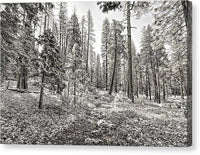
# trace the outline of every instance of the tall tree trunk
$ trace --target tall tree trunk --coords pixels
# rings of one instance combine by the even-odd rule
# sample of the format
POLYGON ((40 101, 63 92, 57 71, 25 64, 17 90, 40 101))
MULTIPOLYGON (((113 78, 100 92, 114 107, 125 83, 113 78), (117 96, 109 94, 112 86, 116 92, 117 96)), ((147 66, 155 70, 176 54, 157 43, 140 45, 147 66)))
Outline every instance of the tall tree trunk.
POLYGON ((76 104, 76 79, 75 77, 74 86, 74 104, 76 104))
POLYGON ((139 74, 140 80, 139 84, 140 82, 139 87, 139 93, 142 94, 143 94, 143 82, 142 77, 143 79, 141 69, 140 67, 139 74))
POLYGON ((106 91, 108 88, 107 89, 108 84, 108 63, 107 50, 107 42, 106 45, 106 82, 105 80, 106 84, 106 91))
MULTIPOLYGON (((153 78, 154 90, 154 102, 157 102, 158 98, 157 82, 157 79, 155 69, 155 64, 153 62, 152 58, 150 60, 150 61, 152 73, 153 78)), ((150 51, 150 56, 152 57, 153 56, 152 51, 150 51)))
POLYGON ((89 16, 88 23, 88 34, 87 38, 88 36, 87 40, 88 38, 87 43, 87 48, 86 61, 86 71, 88 74, 88 68, 89 58, 89 54, 90 40, 90 18, 89 16))
POLYGON ((169 80, 170 84, 169 82, 170 86, 169 85, 170 89, 170 95, 173 95, 173 91, 172 80, 172 75, 173 77, 172 72, 172 68, 170 68, 170 82, 169 80))
POLYGON ((115 77, 115 92, 118 92, 118 58, 116 64, 115 77))
POLYGON ((115 39, 114 37, 115 41, 114 55, 114 64, 112 76, 110 87, 109 94, 110 96, 112 93, 114 82, 116 71, 117 57, 117 46, 116 48, 117 44, 117 41, 116 30, 114 27, 115 35, 115 39))
POLYGON ((160 80, 159 67, 158 61, 156 59, 157 71, 157 84, 158 88, 157 86, 158 92, 158 98, 157 102, 160 103, 161 103, 160 94, 160 80))
MULTIPOLYGON (((41 87, 40 94, 39 105, 39 109, 42 109, 43 104, 43 100, 44 86, 45 76, 45 72, 43 68, 42 74, 41 87)), ((47 15, 45 12, 44 25, 44 33, 46 30, 46 25, 47 19, 47 15)), ((47 5, 45 2, 45 10, 47 10, 47 5)), ((44 67, 45 69, 45 66, 44 67)))
POLYGON ((146 65, 146 83, 145 84, 146 88, 145 91, 146 97, 147 99, 149 95, 148 92, 148 67, 146 65))
MULTIPOLYGON (((27 88, 28 90, 28 79, 27 74, 28 76, 28 70, 26 66, 25 65, 27 61, 27 58, 26 58, 22 56, 20 56, 20 70, 18 78, 17 87, 17 88, 21 90, 22 89, 26 90, 27 88)), ((24 9, 23 19, 23 23, 25 30, 25 34, 24 39, 25 39, 30 35, 29 30, 28 31, 30 24, 31 26, 31 21, 27 16, 29 15, 26 15, 26 11, 24 9), (29 24, 26 24, 27 23, 29 24)), ((25 40, 22 42, 24 42, 23 44, 24 50, 25 50, 27 45, 25 40)), ((29 52, 29 51, 23 51, 25 52, 29 52)))
POLYGON ((68 81, 68 99, 70 95, 70 81, 68 81))
POLYGON ((136 94, 137 98, 139 98, 138 89, 138 79, 137 75, 138 77, 137 67, 136 65, 136 72, 135 76, 136 74, 136 79, 135 84, 136 82, 136 94))
POLYGON ((28 75, 27 67, 26 69, 25 65, 21 65, 20 72, 18 77, 17 88, 21 90, 25 90, 28 89, 28 83, 27 80, 28 82, 27 78, 28 80, 28 76, 27 73, 28 75))
POLYGON ((91 69, 91 80, 90 80, 92 84, 93 80, 93 69, 91 69))
POLYGON ((82 21, 81 36, 81 49, 82 53, 83 51, 84 44, 83 43, 83 39, 84 33, 83 35, 84 31, 84 22, 82 21))
POLYGON ((163 87, 162 85, 163 89, 163 99, 165 102, 166 97, 165 88, 165 76, 163 76, 163 87))
POLYGON ((149 76, 149 72, 147 72, 148 87, 149 95, 150 98, 149 98, 151 101, 151 84, 149 76))
POLYGON ((99 78, 98 71, 99 73, 98 67, 97 65, 97 70, 96 77, 97 75, 96 81, 97 79, 96 84, 97 89, 99 85, 99 78))
POLYGON ((166 85, 166 91, 167 99, 169 96, 169 89, 167 83, 166 85))
POLYGON ((130 90, 129 81, 127 81, 127 95, 129 99, 130 97, 130 90))
MULTIPOLYGON (((60 19, 60 34, 59 38, 60 37, 59 44, 60 48, 60 51, 61 57, 63 53, 62 52, 62 30, 63 32, 62 25, 63 27, 62 23, 63 25, 63 21, 61 21, 61 16, 60 19)), ((60 4, 60 10, 62 7, 62 1, 60 4)), ((46 31, 46 26, 45 29, 46 31)), ((45 16, 46 16, 46 15, 45 14, 45 16)), ((62 18, 62 20, 63 20, 63 19, 62 18)))
POLYGON ((179 68, 180 80, 180 86, 181 98, 184 99, 184 86, 183 85, 184 81, 184 77, 183 72, 181 68, 179 68))
POLYGON ((192 2, 187 0, 188 1, 181 1, 183 8, 185 20, 187 32, 187 114, 186 116, 188 121, 187 122, 187 133, 188 131, 187 138, 187 145, 190 146, 192 145, 192 2))
POLYGON ((130 1, 128 1, 127 4, 127 29, 128 41, 127 39, 128 47, 128 63, 129 77, 128 77, 130 89, 130 98, 134 104, 134 95, 133 88, 132 73, 132 57, 131 42, 131 24, 130 20, 131 22, 130 17, 131 16, 130 9, 130 1))
POLYGON ((192 2, 191 2, 187 0, 185 1, 181 1, 183 9, 185 20, 187 32, 187 84, 188 82, 187 87, 187 94, 188 96, 192 95, 192 2))
POLYGON ((44 84, 43 86, 45 78, 45 74, 43 70, 42 76, 42 79, 41 84, 42 82, 40 93, 39 105, 39 109, 42 109, 43 103, 43 98, 44 88, 44 84))
POLYGON ((154 102, 157 102, 158 100, 158 96, 157 83, 157 79, 155 71, 155 69, 156 68, 152 67, 153 80, 154 86, 154 102))
POLYGON ((160 92, 160 79, 158 75, 158 103, 161 103, 160 92))

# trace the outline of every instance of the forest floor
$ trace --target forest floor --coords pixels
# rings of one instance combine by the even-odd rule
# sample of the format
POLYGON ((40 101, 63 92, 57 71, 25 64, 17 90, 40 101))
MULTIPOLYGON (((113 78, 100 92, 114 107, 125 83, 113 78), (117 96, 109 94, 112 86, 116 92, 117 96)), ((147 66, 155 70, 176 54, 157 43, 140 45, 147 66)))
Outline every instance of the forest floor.
POLYGON ((115 145, 138 146, 187 146, 187 121, 184 114, 184 107, 186 100, 183 100, 179 97, 169 97, 165 103, 158 104, 148 100, 143 100, 142 104, 137 98, 134 104, 124 95, 122 93, 118 93, 111 96, 105 91, 99 90, 95 93, 91 92, 86 98, 84 103, 75 105, 71 105, 67 104, 63 106, 62 101, 58 96, 49 93, 45 93, 44 98, 44 106, 42 110, 38 110, 38 105, 39 93, 34 93, 26 92, 22 93, 14 91, 8 90, 5 91, 6 86, 6 82, 1 85, 1 101, 0 105, 1 115, 0 121, 1 131, 0 143, 9 144, 55 144, 59 145, 63 144, 70 145, 115 145))

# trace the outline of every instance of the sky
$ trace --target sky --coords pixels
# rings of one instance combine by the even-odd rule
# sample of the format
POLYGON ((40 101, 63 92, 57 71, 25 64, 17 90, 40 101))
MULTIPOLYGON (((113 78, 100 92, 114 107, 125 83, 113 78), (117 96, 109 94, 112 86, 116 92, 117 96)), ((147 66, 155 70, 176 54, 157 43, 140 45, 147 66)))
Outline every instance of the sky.
MULTIPOLYGON (((115 10, 117 11, 111 11, 108 13, 102 13, 100 9, 99 11, 99 7, 95 1, 92 1, 88 2, 69 2, 67 3, 68 9, 68 13, 69 19, 74 10, 74 6, 76 9, 76 13, 79 19, 80 22, 82 17, 84 14, 87 18, 87 12, 90 8, 92 15, 94 24, 95 36, 96 41, 94 44, 94 48, 96 53, 101 53, 101 37, 103 20, 107 17, 111 23, 113 19, 122 21, 123 19, 123 11, 115 10)), ((153 21, 153 19, 151 13, 144 15, 139 19, 135 19, 133 16, 131 20, 131 25, 135 27, 137 27, 137 29, 132 29, 132 40, 133 40, 136 47, 136 51, 139 52, 140 46, 140 40, 142 33, 141 33, 143 26, 145 26, 152 23, 153 21)))

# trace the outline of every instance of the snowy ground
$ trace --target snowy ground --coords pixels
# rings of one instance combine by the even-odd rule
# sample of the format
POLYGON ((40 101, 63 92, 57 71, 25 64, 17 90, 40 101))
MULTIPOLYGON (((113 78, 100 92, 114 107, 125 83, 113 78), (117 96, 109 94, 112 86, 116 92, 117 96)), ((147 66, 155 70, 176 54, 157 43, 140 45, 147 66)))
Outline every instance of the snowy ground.
MULTIPOLYGON (((63 144, 86 145, 116 145, 139 146, 187 146, 187 121, 184 114, 185 108, 185 100, 181 100, 180 97, 171 97, 164 103, 158 104, 148 100, 144 100, 142 104, 137 98, 135 104, 131 103, 130 100, 121 93, 115 94, 111 96, 105 91, 98 90, 98 93, 93 94, 92 92, 85 98, 85 102, 80 105, 61 105, 62 101, 55 95, 48 93, 44 94, 44 108, 41 110, 38 109, 38 105, 39 93, 21 93, 8 90, 4 91, 7 83, 1 84, 1 102, 0 106, 1 112, 1 117, 0 121, 1 125, 1 132, 0 143, 13 144, 63 144)), ((34 87, 30 87, 31 90, 35 89, 34 87)))

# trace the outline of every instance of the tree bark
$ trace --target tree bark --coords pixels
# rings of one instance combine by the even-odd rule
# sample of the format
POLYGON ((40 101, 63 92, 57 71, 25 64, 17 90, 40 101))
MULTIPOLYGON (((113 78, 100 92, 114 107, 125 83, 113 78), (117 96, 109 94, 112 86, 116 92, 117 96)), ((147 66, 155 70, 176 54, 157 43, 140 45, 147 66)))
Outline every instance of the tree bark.
MULTIPOLYGON (((21 63, 19 76, 18 79, 17 88, 21 90, 22 89, 28 89, 28 79, 27 77, 28 71, 24 63, 28 60, 25 60, 27 58, 25 58, 21 56, 20 57, 20 63, 21 63), (25 61, 23 63, 23 58, 25 61)), ((27 36, 28 37, 30 34, 28 28, 29 30, 29 26, 27 25, 31 25, 31 21, 27 16, 29 15, 27 15, 25 10, 24 9, 23 19, 23 23, 25 30, 25 34, 24 38, 25 40, 27 36), (29 24, 26 24, 27 23, 29 24)), ((25 50, 27 45, 24 39, 23 43, 24 41, 23 45, 24 49, 25 50)), ((28 52, 29 51, 24 51, 24 52, 28 52)))
POLYGON ((185 20, 187 32, 187 84, 188 82, 187 87, 187 95, 192 95, 192 2, 188 1, 181 1, 183 9, 185 20))
POLYGON ((146 65, 146 83, 145 84, 146 88, 145 92, 146 96, 147 99, 149 95, 148 92, 148 67, 146 65))
POLYGON ((87 43, 87 48, 86 61, 86 71, 88 74, 88 69, 89 57, 89 53, 90 39, 90 15, 87 17, 89 17, 88 20, 88 34, 87 38, 88 36, 87 40, 88 38, 87 43))
POLYGON ((179 68, 180 80, 180 86, 181 98, 184 99, 184 86, 183 85, 184 81, 184 77, 183 72, 181 68, 179 68))
POLYGON ((181 1, 183 8, 183 9, 185 20, 187 32, 187 115, 186 117, 188 118, 187 125, 187 133, 188 131, 187 138, 187 142, 188 146, 191 146, 192 144, 192 2, 188 1, 181 1))
POLYGON ((43 103, 43 98, 44 88, 44 84, 43 86, 45 78, 45 74, 43 70, 41 85, 42 83, 40 93, 39 105, 39 109, 42 109, 43 103))
POLYGON ((26 65, 22 65, 20 69, 20 71, 18 79, 17 88, 21 90, 25 90, 28 89, 28 81, 27 83, 28 79, 27 81, 28 77, 28 72, 26 67, 24 66, 26 65))
POLYGON ((130 17, 131 16, 130 9, 130 1, 128 1, 127 4, 127 29, 128 41, 127 39, 128 47, 128 65, 129 75, 128 79, 130 88, 130 98, 134 104, 134 95, 133 88, 132 73, 132 58, 131 43, 131 24, 130 20, 131 22, 130 17))
POLYGON ((76 104, 76 79, 75 77, 74 86, 74 104, 76 104))
POLYGON ((135 70, 136 82, 135 80, 136 86, 136 93, 137 99, 139 97, 138 90, 138 76, 137 78, 138 74, 137 69, 139 67, 135 66, 136 70, 135 68, 136 72, 135 70))
POLYGON ((163 89, 163 98, 164 102, 166 98, 166 94, 165 91, 166 93, 165 88, 165 76, 163 76, 163 87, 162 85, 163 89))
POLYGON ((149 76, 149 72, 147 70, 147 74, 148 86, 149 96, 150 98, 149 99, 151 100, 151 84, 149 76))
POLYGON ((117 46, 116 48, 117 44, 117 41, 116 30, 114 27, 115 35, 115 42, 114 55, 114 64, 112 76, 110 87, 109 94, 110 96, 112 94, 112 90, 113 88, 114 82, 116 71, 117 57, 117 46))
POLYGON ((108 84, 108 63, 107 50, 107 42, 106 45, 106 82, 105 80, 106 84, 106 91, 108 88, 107 89, 108 84))
POLYGON ((143 95, 143 82, 142 77, 143 79, 142 74, 141 67, 139 70, 139 75, 140 79, 139 84, 139 93, 143 95))
POLYGON ((158 92, 158 98, 157 102, 160 103, 161 103, 160 94, 160 79, 159 68, 159 64, 157 60, 156 59, 157 71, 157 84, 158 88, 157 86, 158 92))
MULTIPOLYGON (((44 86, 45 76, 45 72, 43 69, 42 74, 41 87, 40 94, 39 105, 39 109, 42 109, 43 104, 43 100, 44 86)), ((46 25, 47 19, 47 15, 45 12, 44 25, 44 33, 46 30, 46 25)), ((45 2, 45 10, 47 10, 47 5, 45 2)))
POLYGON ((152 73, 153 78, 154 90, 154 102, 157 102, 158 98, 157 84, 156 75, 155 68, 155 64, 154 64, 152 59, 153 55, 152 51, 150 51, 150 57, 151 57, 150 61, 152 73))

